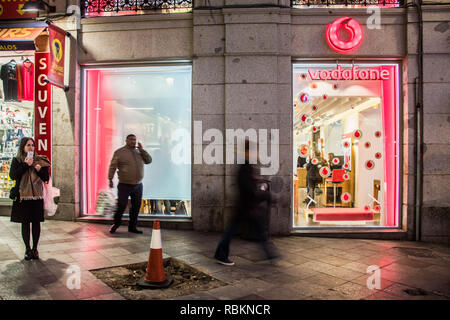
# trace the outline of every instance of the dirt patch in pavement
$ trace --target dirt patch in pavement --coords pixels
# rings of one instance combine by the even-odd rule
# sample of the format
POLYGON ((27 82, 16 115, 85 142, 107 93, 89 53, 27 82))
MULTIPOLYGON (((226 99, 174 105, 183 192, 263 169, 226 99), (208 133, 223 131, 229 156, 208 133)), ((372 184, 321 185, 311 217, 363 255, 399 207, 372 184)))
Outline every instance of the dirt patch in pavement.
POLYGON ((89 271, 127 300, 147 300, 170 299, 178 296, 182 296, 209 290, 226 285, 227 284, 212 277, 181 261, 174 258, 166 258, 164 262, 165 273, 173 279, 173 283, 168 288, 158 289, 143 289, 136 284, 146 273, 147 262, 126 265, 94 270, 89 271))

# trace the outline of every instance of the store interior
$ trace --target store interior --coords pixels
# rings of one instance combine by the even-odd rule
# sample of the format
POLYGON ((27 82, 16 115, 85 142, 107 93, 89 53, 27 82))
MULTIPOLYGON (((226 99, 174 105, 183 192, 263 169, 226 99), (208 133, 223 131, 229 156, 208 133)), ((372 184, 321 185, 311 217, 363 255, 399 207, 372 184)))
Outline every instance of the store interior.
MULTIPOLYGON (((191 66, 157 66, 151 67, 95 69, 86 70, 84 80, 86 84, 85 99, 85 127, 84 170, 84 214, 97 215, 96 205, 99 192, 108 189, 108 168, 114 151, 125 144, 125 137, 129 134, 135 134, 137 139, 152 158, 152 163, 144 166, 143 197, 140 215, 190 216, 191 204, 191 168, 189 163, 178 163, 172 159, 172 151, 181 148, 190 160, 191 94, 191 66), (181 131, 181 136, 176 134, 181 131)), ((118 183, 117 174, 114 175, 114 186, 118 183)), ((113 192, 117 198, 117 191, 114 187, 113 192)), ((128 213, 128 206, 124 213, 128 213)))
POLYGON ((293 80, 293 103, 294 113, 293 134, 294 140, 293 149, 293 192, 294 227, 384 226, 385 218, 385 195, 386 191, 383 123, 383 93, 381 80, 312 80, 308 72, 312 70, 333 69, 336 65, 311 66, 300 64, 294 65, 293 80))
POLYGON ((13 157, 16 156, 20 140, 24 136, 33 137, 34 117, 34 51, 7 52, 0 52, 0 66, 1 70, 0 83, 0 190, 0 200, 5 200, 9 201, 9 192, 14 183, 9 176, 10 165, 13 157))

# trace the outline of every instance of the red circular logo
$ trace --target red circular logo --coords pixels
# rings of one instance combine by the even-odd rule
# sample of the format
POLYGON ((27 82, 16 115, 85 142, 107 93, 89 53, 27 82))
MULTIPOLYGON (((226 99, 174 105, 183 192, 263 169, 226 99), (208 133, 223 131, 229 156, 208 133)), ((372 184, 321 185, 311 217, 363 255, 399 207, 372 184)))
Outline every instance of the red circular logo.
POLYGON ((365 166, 366 164, 366 168, 370 170, 374 168, 375 165, 373 161, 371 160, 367 160, 365 166))
POLYGON ((346 162, 343 166, 344 169, 348 170, 349 168, 349 164, 347 163, 346 162))
POLYGON ((348 180, 350 179, 350 175, 347 173, 346 172, 343 176, 343 179, 347 181, 348 180))
POLYGON ((366 148, 370 148, 371 144, 370 142, 366 142, 365 145, 366 148))
POLYGON ((333 164, 338 165, 339 163, 339 158, 333 158, 332 161, 333 164))
POLYGON ((380 159, 382 156, 380 152, 378 152, 375 154, 375 158, 377 159, 380 159))
POLYGON ((358 139, 362 137, 362 131, 358 129, 356 130, 355 130, 353 134, 354 138, 358 139))
POLYGON ((326 178, 330 175, 331 171, 328 167, 324 166, 326 167, 322 167, 319 172, 321 176, 321 177, 326 178))
POLYGON ((341 196, 341 200, 343 203, 347 203, 351 201, 351 194, 347 192, 343 193, 341 196))
POLYGON ((311 162, 313 165, 317 165, 319 161, 318 160, 317 158, 313 158, 311 162))
POLYGON ((380 131, 376 131, 375 133, 375 137, 379 138, 380 136, 381 138, 381 132, 380 131))
POLYGON ((312 130, 315 134, 318 130, 319 129, 315 126, 313 126, 312 130))
POLYGON ((300 101, 304 103, 307 102, 308 98, 308 97, 307 95, 303 93, 303 94, 300 95, 300 101))
POLYGON ((349 17, 343 17, 336 20, 332 23, 327 26, 326 35, 326 39, 329 46, 335 51, 339 53, 348 54, 357 49, 362 43, 363 33, 361 25, 354 19, 349 17), (342 27, 348 32, 349 36, 347 41, 344 41, 339 38, 339 32, 342 27))
POLYGON ((309 148, 306 144, 304 144, 300 146, 299 151, 299 156, 303 158, 306 158, 307 154, 308 154, 309 148))
POLYGON ((306 122, 307 118, 307 115, 303 114, 301 117, 301 121, 304 122, 306 122))

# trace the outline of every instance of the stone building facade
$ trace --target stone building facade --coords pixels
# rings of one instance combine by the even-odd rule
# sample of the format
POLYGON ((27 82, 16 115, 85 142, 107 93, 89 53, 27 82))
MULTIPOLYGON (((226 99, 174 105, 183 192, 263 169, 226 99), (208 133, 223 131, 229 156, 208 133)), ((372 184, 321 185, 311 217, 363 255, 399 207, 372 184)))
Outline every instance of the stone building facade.
MULTIPOLYGON (((217 128, 223 132, 227 129, 279 129, 280 168, 277 174, 269 178, 279 201, 271 207, 270 228, 271 234, 278 235, 290 234, 415 240, 417 235, 422 241, 449 243, 450 239, 450 157, 450 108, 449 104, 450 62, 450 6, 422 6, 423 32, 423 107, 417 112, 417 104, 421 102, 419 61, 420 56, 419 18, 415 8, 381 8, 381 29, 369 29, 366 24, 370 15, 366 8, 345 8, 331 7, 319 8, 293 7, 285 0, 196 0, 190 12, 169 14, 153 13, 138 15, 82 18, 77 29, 77 20, 72 17, 54 22, 72 34, 71 47, 70 90, 66 93, 59 88, 53 87, 53 183, 62 190, 56 219, 69 220, 84 220, 81 203, 82 149, 82 69, 88 66, 118 65, 133 66, 158 62, 184 61, 192 64, 192 121, 202 121, 203 132, 210 128, 217 128), (379 61, 384 60, 398 62, 401 66, 400 133, 400 224, 398 228, 380 230, 344 229, 308 230, 293 230, 292 201, 293 193, 292 64, 299 61, 379 61), (324 31, 327 25, 343 15, 357 20, 364 28, 365 40, 356 52, 344 56, 331 50, 324 39, 324 31), (416 153, 416 140, 422 142, 420 156, 416 153)), ((162 221, 170 228, 190 228, 201 231, 223 231, 234 210, 236 165, 192 164, 192 219, 162 221)), ((58 3, 57 11, 65 12, 65 5, 58 3)), ((226 154, 226 145, 220 145, 226 154)))

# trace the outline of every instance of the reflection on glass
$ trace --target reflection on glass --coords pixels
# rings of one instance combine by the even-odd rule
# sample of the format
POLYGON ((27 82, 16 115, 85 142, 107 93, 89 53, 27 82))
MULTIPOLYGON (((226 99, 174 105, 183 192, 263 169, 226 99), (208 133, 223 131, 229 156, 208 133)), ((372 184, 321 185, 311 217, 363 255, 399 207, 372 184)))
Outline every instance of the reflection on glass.
MULTIPOLYGON (((336 69, 336 65, 313 66, 304 64, 295 64, 293 73, 294 143, 293 147, 294 153, 294 226, 301 227, 342 226, 390 226, 395 224, 395 210, 394 205, 396 176, 385 176, 391 168, 396 166, 396 150, 388 144, 388 134, 395 138, 395 118, 389 118, 391 110, 395 110, 395 105, 391 105, 391 95, 395 95, 395 86, 388 93, 385 80, 312 80, 311 74, 327 74, 336 69), (382 154, 388 154, 393 162, 388 162, 382 154)), ((384 71, 383 66, 364 66, 384 71)), ((394 67, 387 73, 391 77, 395 77, 394 67)), ((341 65, 342 69, 350 70, 352 66, 341 65)), ((359 70, 365 70, 363 65, 359 70)))

